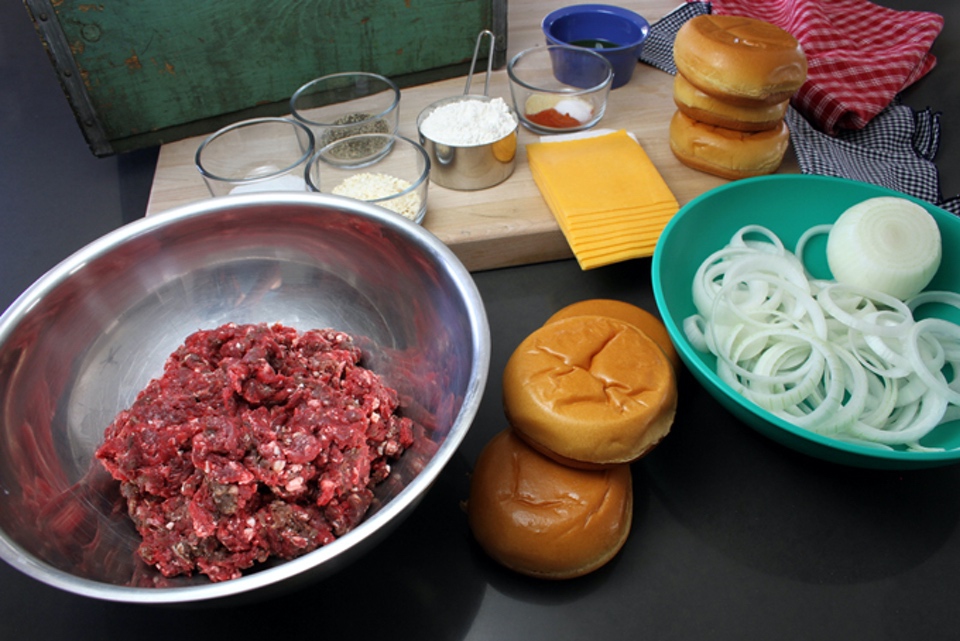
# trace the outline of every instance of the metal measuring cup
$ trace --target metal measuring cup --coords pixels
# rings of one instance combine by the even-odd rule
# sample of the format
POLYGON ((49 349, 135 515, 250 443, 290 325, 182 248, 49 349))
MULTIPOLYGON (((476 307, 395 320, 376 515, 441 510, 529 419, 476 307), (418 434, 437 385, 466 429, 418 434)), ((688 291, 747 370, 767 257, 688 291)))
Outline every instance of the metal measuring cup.
POLYGON ((508 178, 514 171, 519 122, 513 109, 509 108, 510 114, 517 124, 509 134, 495 141, 472 145, 453 145, 428 138, 422 131, 423 122, 437 109, 446 105, 467 100, 489 101, 489 82, 492 69, 496 35, 485 29, 478 35, 463 95, 442 99, 431 104, 418 115, 417 124, 420 142, 429 155, 431 162, 430 177, 433 182, 443 187, 458 190, 479 190, 499 184, 508 178), (491 39, 483 95, 469 94, 482 40, 486 35, 491 39))

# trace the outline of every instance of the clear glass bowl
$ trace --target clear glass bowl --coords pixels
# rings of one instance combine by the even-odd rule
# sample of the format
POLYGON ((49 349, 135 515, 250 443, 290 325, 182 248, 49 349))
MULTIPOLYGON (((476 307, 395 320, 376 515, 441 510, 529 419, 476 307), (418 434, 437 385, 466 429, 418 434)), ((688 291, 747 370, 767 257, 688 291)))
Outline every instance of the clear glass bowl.
POLYGON ((312 191, 345 196, 381 206, 417 223, 421 223, 427 211, 427 195, 431 163, 424 148, 412 140, 392 134, 371 133, 357 135, 335 141, 320 149, 308 163, 305 174, 308 188, 312 191))
POLYGON ((317 78, 301 86, 291 97, 290 106, 292 116, 310 128, 316 137, 316 148, 320 149, 338 140, 355 135, 368 133, 393 134, 397 133, 399 118, 400 90, 392 80, 381 75, 367 72, 342 72, 317 78))
POLYGON ((612 65, 608 60, 593 50, 562 45, 548 45, 530 48, 515 55, 508 63, 508 73, 514 108, 522 124, 535 133, 546 134, 573 132, 591 128, 601 120, 605 112, 613 77, 612 65))
POLYGON ((267 117, 244 120, 225 127, 212 134, 201 143, 195 155, 195 164, 210 192, 214 196, 254 192, 307 191, 303 176, 304 167, 314 152, 314 135, 308 127, 292 119, 267 117))

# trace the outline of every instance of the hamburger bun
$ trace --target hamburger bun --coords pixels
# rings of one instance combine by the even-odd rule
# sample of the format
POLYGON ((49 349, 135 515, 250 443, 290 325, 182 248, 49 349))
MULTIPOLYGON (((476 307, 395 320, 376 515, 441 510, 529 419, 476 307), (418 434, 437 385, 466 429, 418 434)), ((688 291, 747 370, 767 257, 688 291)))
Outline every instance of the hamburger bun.
POLYGON ((654 315, 644 309, 626 302, 612 299, 587 299, 570 304, 553 314, 546 322, 548 323, 575 316, 594 315, 617 319, 632 324, 650 337, 663 351, 675 369, 680 367, 681 363, 678 354, 662 321, 654 315))
POLYGON ((674 81, 674 101, 679 110, 692 119, 708 124, 746 132, 762 131, 777 128, 785 116, 789 100, 771 104, 760 103, 748 106, 729 103, 701 91, 687 80, 681 73, 676 73, 674 81))
POLYGON ((761 20, 742 16, 706 14, 697 16, 683 24, 676 34, 673 53, 677 69, 691 83, 705 93, 735 104, 777 104, 789 99, 806 80, 807 60, 798 41, 789 33, 777 26, 761 20))
POLYGON ((629 466, 616 466, 601 470, 588 470, 566 467, 535 451, 508 428, 493 437, 482 451, 473 470, 467 507, 468 522, 475 539, 487 554, 502 565, 522 574, 545 579, 569 579, 589 573, 604 565, 620 551, 631 529, 633 506, 632 480, 629 466))
POLYGON ((565 318, 545 324, 522 341, 508 360, 503 373, 503 404, 508 421, 533 447, 564 464, 587 467, 613 465, 632 462, 647 453, 670 431, 676 410, 677 393, 674 369, 661 348, 646 334, 630 323, 603 316, 590 315, 565 318))
POLYGON ((789 143, 789 132, 784 121, 775 129, 757 132, 744 132, 706 124, 692 119, 678 110, 671 120, 669 131, 670 147, 676 157, 684 164, 695 169, 731 180, 773 173, 779 168, 789 143))

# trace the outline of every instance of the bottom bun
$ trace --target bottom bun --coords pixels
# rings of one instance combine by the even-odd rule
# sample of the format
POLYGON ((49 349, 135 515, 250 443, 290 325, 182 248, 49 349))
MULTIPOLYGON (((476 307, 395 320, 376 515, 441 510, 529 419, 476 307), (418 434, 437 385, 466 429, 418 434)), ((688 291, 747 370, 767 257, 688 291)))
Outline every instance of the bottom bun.
POLYGON ((680 367, 681 363, 679 356, 666 328, 659 318, 642 308, 623 301, 612 299, 587 299, 570 304, 553 314, 546 322, 548 323, 574 316, 586 316, 593 315, 616 319, 632 324, 650 337, 662 350, 675 369, 680 367))
POLYGON ((533 450, 509 428, 493 437, 481 453, 472 474, 467 510, 469 526, 479 544, 490 557, 511 570, 530 576, 547 579, 569 579, 587 574, 603 566, 617 554, 626 541, 632 524, 633 504, 632 480, 629 465, 622 465, 599 470, 587 470, 567 467, 533 450))
POLYGON ((710 125, 697 121, 677 110, 670 123, 670 147, 676 157, 684 164, 695 169, 731 180, 773 173, 779 168, 789 143, 789 131, 784 121, 775 129, 757 132, 743 132, 710 125))

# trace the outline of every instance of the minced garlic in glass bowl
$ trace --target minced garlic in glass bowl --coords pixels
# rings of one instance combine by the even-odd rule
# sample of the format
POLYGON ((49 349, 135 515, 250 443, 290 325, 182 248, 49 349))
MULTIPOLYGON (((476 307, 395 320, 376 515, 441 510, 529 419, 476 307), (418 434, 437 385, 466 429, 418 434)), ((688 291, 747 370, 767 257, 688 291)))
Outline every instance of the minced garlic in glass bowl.
POLYGON ((421 201, 418 193, 411 189, 411 184, 407 181, 389 174, 381 173, 362 172, 353 175, 345 179, 333 189, 331 193, 356 199, 374 202, 411 220, 416 220, 421 212, 421 201))
POLYGON ((308 186, 312 191, 344 196, 378 205, 420 224, 426 213, 430 166, 430 160, 425 150, 418 143, 398 135, 372 133, 358 135, 336 141, 320 149, 310 162, 306 172, 308 186), (350 162, 345 164, 342 160, 348 146, 350 162))

